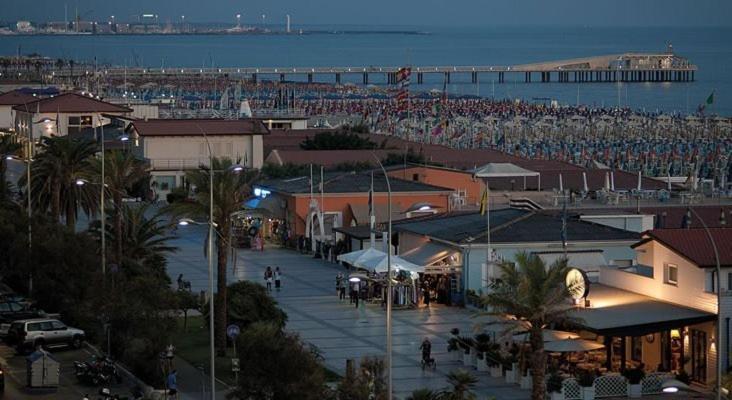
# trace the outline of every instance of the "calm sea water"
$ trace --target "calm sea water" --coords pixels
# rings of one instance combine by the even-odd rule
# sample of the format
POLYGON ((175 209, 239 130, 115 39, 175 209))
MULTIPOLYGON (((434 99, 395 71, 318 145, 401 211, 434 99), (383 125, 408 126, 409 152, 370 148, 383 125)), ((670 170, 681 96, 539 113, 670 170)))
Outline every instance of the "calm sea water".
MULTIPOLYGON (((687 83, 587 84, 523 84, 523 75, 508 76, 505 84, 493 84, 491 75, 481 76, 479 85, 470 84, 470 76, 454 76, 448 89, 451 94, 476 94, 487 97, 532 99, 537 98, 552 98, 566 104, 580 103, 601 106, 628 106, 649 111, 692 112, 714 91, 716 100, 710 112, 728 116, 732 116, 732 28, 605 28, 561 27, 459 28, 391 27, 397 29, 428 31, 428 35, 388 34, 332 34, 241 36, 43 36, 0 37, 0 55, 16 54, 19 44, 23 53, 37 52, 48 56, 92 60, 95 56, 99 62, 126 65, 199 67, 203 66, 230 67, 280 66, 284 67, 398 65, 505 65, 635 51, 664 51, 667 43, 672 43, 677 54, 687 57, 700 67, 695 82, 687 83)), ((442 77, 426 77, 424 85, 412 85, 413 90, 442 88, 442 77)), ((372 83, 384 84, 384 77, 371 76, 372 83)), ((361 76, 353 76, 353 81, 358 82, 361 76)))

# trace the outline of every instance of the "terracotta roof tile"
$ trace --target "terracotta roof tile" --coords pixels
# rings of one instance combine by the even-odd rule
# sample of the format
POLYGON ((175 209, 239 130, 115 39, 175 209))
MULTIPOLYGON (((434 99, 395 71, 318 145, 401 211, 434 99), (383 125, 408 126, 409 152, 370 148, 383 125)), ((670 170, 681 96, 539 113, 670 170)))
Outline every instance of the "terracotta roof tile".
POLYGON ((207 136, 228 135, 251 135, 258 134, 265 135, 269 132, 264 124, 259 119, 241 119, 235 120, 213 119, 152 119, 150 120, 136 120, 131 124, 140 136, 201 136, 203 131, 207 136))
POLYGON ((16 90, 0 94, 0 105, 5 106, 12 105, 12 106, 24 104, 33 102, 39 99, 29 94, 24 93, 16 90))
POLYGON ((54 113, 58 112, 63 113, 97 112, 114 113, 128 113, 133 111, 130 108, 102 101, 75 93, 65 93, 60 95, 36 100, 32 102, 24 104, 16 105, 13 109, 17 111, 22 111, 48 113, 54 113))
MULTIPOLYGON (((694 263, 700 267, 712 267, 716 266, 716 262, 711 242, 705 230, 701 228, 691 228, 689 229, 658 229, 646 232, 647 237, 658 241, 694 263)), ((720 265, 723 267, 732 267, 732 228, 710 228, 710 232, 718 251, 720 259, 720 265)))

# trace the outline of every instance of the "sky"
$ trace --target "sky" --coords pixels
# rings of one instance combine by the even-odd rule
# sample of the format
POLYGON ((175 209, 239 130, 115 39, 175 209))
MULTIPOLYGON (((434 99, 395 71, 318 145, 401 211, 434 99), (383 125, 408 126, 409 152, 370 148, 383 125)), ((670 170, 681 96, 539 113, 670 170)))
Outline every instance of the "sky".
POLYGON ((726 0, 453 0, 217 0, 0 0, 0 20, 64 21, 64 4, 68 6, 69 19, 73 18, 75 8, 88 19, 104 21, 114 14, 118 22, 134 20, 134 16, 144 13, 158 14, 161 21, 179 21, 182 14, 191 22, 234 22, 236 13, 243 13, 243 22, 251 24, 261 22, 261 15, 265 13, 267 23, 284 23, 285 14, 291 14, 293 26, 317 24, 442 26, 556 25, 579 26, 732 26, 732 1, 726 0))

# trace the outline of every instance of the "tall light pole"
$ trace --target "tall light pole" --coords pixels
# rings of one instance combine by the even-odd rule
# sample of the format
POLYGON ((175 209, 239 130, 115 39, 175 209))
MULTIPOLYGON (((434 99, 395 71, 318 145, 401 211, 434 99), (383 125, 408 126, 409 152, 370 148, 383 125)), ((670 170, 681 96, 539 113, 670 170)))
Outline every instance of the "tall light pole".
POLYGON ((710 230, 704 220, 697 213, 693 208, 689 207, 688 210, 692 212, 695 217, 699 220, 711 244, 715 258, 717 279, 715 283, 716 297, 717 303, 716 340, 715 340, 717 364, 716 369, 717 377, 715 385, 716 387, 716 399, 721 400, 721 381, 723 368, 722 367, 722 355, 721 343, 722 332, 721 301, 721 268, 719 255, 716 243, 710 230))
POLYGON ((387 250, 387 282, 386 331, 387 341, 386 345, 387 383, 387 399, 392 400, 393 393, 392 362, 392 279, 391 274, 392 270, 391 261, 392 216, 392 196, 389 177, 383 165, 374 152, 372 154, 383 172, 387 186, 387 211, 388 217, 387 250))

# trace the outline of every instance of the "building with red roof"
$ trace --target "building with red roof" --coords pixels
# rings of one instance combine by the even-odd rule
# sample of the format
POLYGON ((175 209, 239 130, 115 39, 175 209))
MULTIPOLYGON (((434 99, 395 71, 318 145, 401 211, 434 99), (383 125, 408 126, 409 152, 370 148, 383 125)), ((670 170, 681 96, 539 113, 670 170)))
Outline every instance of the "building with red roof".
POLYGON ((33 102, 38 99, 37 98, 29 94, 24 93, 18 90, 14 90, 0 94, 0 131, 9 131, 14 128, 15 114, 13 107, 17 105, 33 102))

